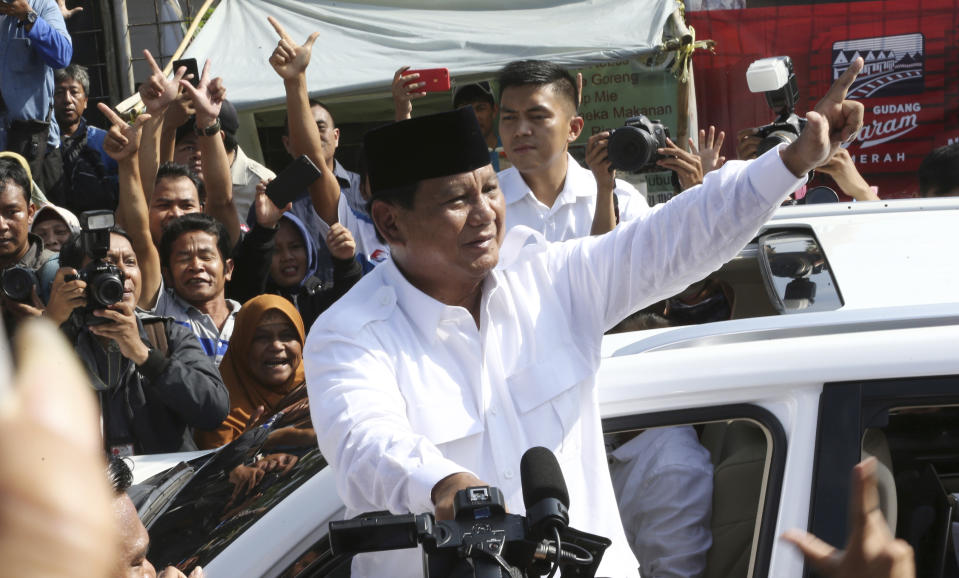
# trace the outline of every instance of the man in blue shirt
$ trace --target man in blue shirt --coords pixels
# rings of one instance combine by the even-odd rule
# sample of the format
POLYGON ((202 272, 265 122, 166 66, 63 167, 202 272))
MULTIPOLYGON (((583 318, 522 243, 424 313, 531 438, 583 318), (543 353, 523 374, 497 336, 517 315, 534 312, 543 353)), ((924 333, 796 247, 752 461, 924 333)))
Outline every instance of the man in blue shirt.
POLYGON ((0 107, 0 149, 17 151, 28 159, 36 182, 45 190, 50 184, 44 176, 41 168, 48 146, 54 148, 59 145, 59 129, 53 116, 54 70, 68 65, 72 57, 72 43, 59 7, 54 0, 12 0, 0 3, 0 90, 3 103, 0 107))
POLYGON ((61 134, 60 153, 63 166, 63 175, 57 186, 44 192, 50 201, 77 214, 90 210, 116 210, 118 200, 117 163, 104 152, 103 145, 108 131, 88 124, 83 116, 87 107, 90 81, 87 69, 80 65, 74 64, 54 72, 55 88, 53 101, 54 116, 61 134))

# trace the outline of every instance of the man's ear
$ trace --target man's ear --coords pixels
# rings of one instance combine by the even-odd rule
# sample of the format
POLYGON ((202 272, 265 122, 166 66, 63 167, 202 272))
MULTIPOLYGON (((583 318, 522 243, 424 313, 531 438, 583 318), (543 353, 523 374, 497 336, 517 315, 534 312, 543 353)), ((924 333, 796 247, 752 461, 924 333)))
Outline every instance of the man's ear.
POLYGON ((571 143, 579 137, 583 130, 585 124, 584 119, 580 116, 574 116, 570 121, 570 126, 569 133, 567 139, 567 143, 571 143))
POLYGON ((398 222, 399 207, 390 203, 380 201, 372 203, 371 210, 371 216, 378 231, 388 245, 403 245, 405 241, 405 237, 403 234, 398 222))
POLYGON ((338 144, 340 136, 340 129, 338 128, 334 128, 332 132, 333 132, 334 138, 334 143, 333 141, 334 148, 338 147, 338 144))
POLYGON ((285 150, 291 157, 293 156, 290 145, 290 140, 288 135, 284 135, 281 137, 281 141, 285 150))
POLYGON ((231 281, 232 273, 234 269, 234 263, 233 259, 229 258, 224 262, 224 279, 227 281, 231 281))

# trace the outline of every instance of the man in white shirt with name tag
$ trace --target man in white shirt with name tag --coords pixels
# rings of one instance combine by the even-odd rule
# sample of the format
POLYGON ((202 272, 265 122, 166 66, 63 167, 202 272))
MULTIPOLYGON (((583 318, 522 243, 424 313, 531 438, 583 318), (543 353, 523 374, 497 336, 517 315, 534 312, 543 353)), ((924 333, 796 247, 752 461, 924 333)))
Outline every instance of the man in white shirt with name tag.
MULTIPOLYGON (((637 576, 637 564, 624 535, 607 465, 595 379, 604 331, 632 312, 682 289, 734 257, 813 168, 825 162, 844 140, 854 137, 862 123, 863 105, 843 99, 862 64, 859 59, 836 83, 812 113, 800 138, 751 162, 732 162, 707 176, 704 183, 604 235, 551 244, 535 231, 520 226, 505 234, 505 202, 475 115, 468 108, 399 122, 370 132, 365 137, 372 197, 371 215, 393 258, 378 267, 318 319, 306 341, 304 357, 312 417, 321 451, 330 465, 349 516, 385 508, 395 513, 434 511, 438 519, 451 518, 454 493, 470 486, 492 485, 501 489, 511 513, 524 513, 519 463, 528 448, 541 445, 555 452, 570 492, 570 526, 612 539, 597 574, 605 576, 637 576)), ((353 562, 353 576, 419 576, 421 569, 415 549, 358 555, 353 562)))

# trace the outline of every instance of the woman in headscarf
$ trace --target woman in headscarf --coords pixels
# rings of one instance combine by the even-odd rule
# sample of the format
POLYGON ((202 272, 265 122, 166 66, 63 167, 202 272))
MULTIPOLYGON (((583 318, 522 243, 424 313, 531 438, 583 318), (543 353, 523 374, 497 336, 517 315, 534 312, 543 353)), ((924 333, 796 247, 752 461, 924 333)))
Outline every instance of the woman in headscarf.
POLYGON ((216 431, 196 431, 195 440, 199 448, 204 449, 218 447, 231 442, 249 428, 281 411, 285 412, 283 421, 273 426, 291 424, 271 431, 272 445, 299 445, 306 439, 316 444, 309 417, 302 354, 305 337, 303 322, 295 307, 285 298, 275 295, 260 295, 246 302, 236 316, 233 335, 219 369, 230 396, 230 413, 216 431))
POLYGON ((362 275, 362 268, 355 258, 355 242, 349 231, 339 223, 333 225, 325 239, 333 259, 334 273, 332 286, 315 277, 318 265, 318 249, 302 221, 292 213, 284 213, 278 223, 269 278, 266 287, 267 292, 284 296, 295 305, 303 320, 305 327, 311 327, 316 318, 354 285, 362 275))
POLYGON ((78 218, 67 209, 52 204, 48 204, 38 209, 31 225, 31 232, 41 237, 45 248, 58 253, 62 245, 73 235, 79 234, 81 230, 78 218))

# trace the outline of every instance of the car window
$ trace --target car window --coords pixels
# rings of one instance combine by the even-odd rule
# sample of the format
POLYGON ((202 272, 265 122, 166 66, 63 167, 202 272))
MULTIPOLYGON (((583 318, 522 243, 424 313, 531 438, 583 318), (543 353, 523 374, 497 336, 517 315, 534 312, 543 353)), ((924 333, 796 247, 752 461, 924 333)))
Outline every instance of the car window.
MULTIPOLYGON (((676 416, 635 416, 636 427, 630 427, 620 418, 608 424, 606 438, 611 475, 628 540, 642 567, 653 574, 735 578, 765 574, 770 554, 785 447, 784 435, 775 418, 759 408, 749 406, 748 412, 739 412, 739 417, 692 421, 688 411, 676 416), (678 425, 661 425, 671 420, 678 425)), ((711 413, 727 411, 731 417, 730 408, 710 408, 711 413)))
POLYGON ((746 246, 736 257, 726 263, 718 270, 668 299, 653 304, 630 316, 612 329, 610 333, 699 324, 719 321, 839 309, 844 304, 826 256, 814 234, 809 229, 773 229, 746 246))
POLYGON ((823 389, 809 530, 827 542, 841 547, 845 541, 850 483, 848 473, 854 464, 865 457, 876 458, 881 511, 894 534, 914 547, 918 576, 944 578, 959 577, 956 541, 959 518, 956 514, 959 491, 959 375, 826 384, 823 389))

